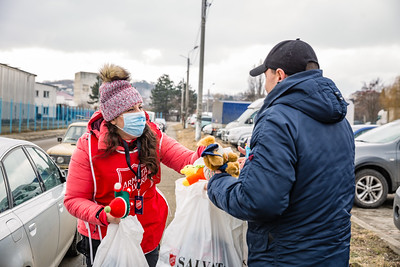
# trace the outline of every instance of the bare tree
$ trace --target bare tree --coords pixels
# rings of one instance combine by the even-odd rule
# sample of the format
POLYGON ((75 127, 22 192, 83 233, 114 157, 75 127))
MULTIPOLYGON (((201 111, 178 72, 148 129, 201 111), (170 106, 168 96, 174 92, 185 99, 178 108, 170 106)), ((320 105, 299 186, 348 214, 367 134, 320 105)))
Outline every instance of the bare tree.
POLYGON ((389 117, 393 120, 400 118, 400 76, 398 76, 392 85, 387 87, 382 90, 382 92, 380 96, 381 103, 385 109, 390 113, 389 117))
POLYGON ((355 116, 355 120, 359 120, 364 122, 368 122, 375 123, 377 119, 377 115, 382 106, 379 100, 380 96, 383 86, 381 81, 378 77, 377 79, 373 80, 368 84, 364 82, 364 84, 361 89, 361 90, 354 93, 355 116))
POLYGON ((245 95, 245 100, 253 101, 259 98, 265 97, 264 80, 264 75, 260 75, 256 77, 253 77, 249 76, 248 81, 248 88, 244 95, 245 95))

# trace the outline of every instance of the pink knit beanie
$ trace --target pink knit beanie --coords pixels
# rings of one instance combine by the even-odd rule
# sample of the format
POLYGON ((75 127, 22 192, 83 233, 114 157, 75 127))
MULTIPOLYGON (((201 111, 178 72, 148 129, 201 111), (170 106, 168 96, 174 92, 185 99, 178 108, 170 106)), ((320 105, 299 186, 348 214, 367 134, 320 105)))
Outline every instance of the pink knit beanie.
POLYGON ((124 69, 118 66, 114 65, 105 65, 100 71, 100 76, 104 83, 99 87, 100 99, 100 109, 102 113, 103 117, 106 121, 110 121, 122 114, 125 111, 137 104, 144 102, 139 92, 130 84, 129 79, 129 73, 124 69))

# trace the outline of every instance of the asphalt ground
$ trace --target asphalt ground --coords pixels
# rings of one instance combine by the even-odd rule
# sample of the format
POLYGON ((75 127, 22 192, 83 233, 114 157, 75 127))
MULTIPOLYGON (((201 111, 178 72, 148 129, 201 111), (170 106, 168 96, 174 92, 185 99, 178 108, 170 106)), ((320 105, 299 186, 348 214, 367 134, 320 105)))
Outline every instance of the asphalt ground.
MULTIPOLYGON (((399 254, 400 254, 400 231, 394 226, 392 212, 393 199, 393 195, 389 195, 387 201, 382 207, 375 209, 362 209, 354 207, 352 211, 352 222, 357 224, 366 229, 374 232, 383 240, 388 243, 392 250, 399 254)), ((162 180, 158 187, 164 194, 168 202, 170 211, 168 216, 167 225, 173 219, 176 207, 175 194, 175 180, 184 176, 163 165, 161 166, 162 180)), ((49 138, 60 137, 64 134, 66 129, 57 129, 55 130, 51 130, 31 132, 7 134, 0 136, 5 137, 30 141, 49 138)), ((176 135, 174 131, 174 127, 171 127, 173 123, 168 123, 167 134, 176 140, 176 135)))

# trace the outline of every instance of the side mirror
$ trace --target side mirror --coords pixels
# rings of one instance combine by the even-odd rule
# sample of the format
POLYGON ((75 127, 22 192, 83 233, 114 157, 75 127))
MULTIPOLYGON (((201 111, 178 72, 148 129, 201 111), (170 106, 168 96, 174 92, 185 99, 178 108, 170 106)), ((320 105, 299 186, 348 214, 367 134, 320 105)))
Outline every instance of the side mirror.
POLYGON ((60 144, 62 141, 62 137, 58 137, 57 140, 60 144))
POLYGON ((254 123, 253 118, 250 118, 246 120, 245 123, 246 124, 253 124, 254 123))

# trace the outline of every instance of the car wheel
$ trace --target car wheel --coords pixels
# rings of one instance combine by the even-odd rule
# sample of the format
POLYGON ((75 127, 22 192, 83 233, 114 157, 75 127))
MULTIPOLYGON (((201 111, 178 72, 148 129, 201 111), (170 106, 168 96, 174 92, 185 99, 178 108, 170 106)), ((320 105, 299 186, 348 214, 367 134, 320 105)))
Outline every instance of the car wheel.
POLYGON ((78 255, 79 253, 77 249, 77 245, 80 240, 81 240, 81 236, 79 232, 76 230, 73 241, 70 246, 66 254, 68 256, 73 257, 78 255))
POLYGON ((376 208, 382 205, 387 198, 388 190, 388 184, 385 178, 382 174, 377 171, 370 169, 365 169, 356 173, 355 178, 355 203, 358 207, 365 208, 376 208))

